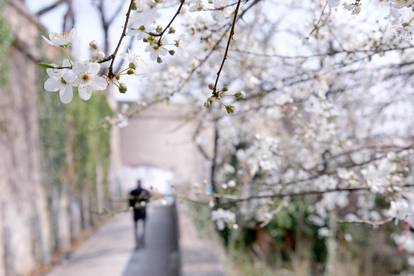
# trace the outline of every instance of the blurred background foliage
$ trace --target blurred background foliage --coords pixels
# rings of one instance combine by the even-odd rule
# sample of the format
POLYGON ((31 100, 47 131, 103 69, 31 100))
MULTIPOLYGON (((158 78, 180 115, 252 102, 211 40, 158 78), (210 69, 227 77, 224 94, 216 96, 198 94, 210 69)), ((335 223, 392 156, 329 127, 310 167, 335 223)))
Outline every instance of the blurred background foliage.
MULTIPOLYGON (((58 221, 62 211, 55 207, 61 201, 63 197, 67 197, 69 202, 75 202, 80 210, 81 227, 85 229, 94 224, 94 214, 98 215, 104 210, 97 208, 99 206, 111 204, 109 197, 110 136, 111 128, 104 120, 114 114, 104 93, 95 93, 88 102, 81 101, 74 90, 74 99, 70 105, 65 105, 60 102, 57 93, 45 93, 43 87, 39 87, 39 101, 40 139, 44 173, 44 183, 47 188, 49 209, 52 227, 56 228, 52 232, 58 235, 58 221), (98 189, 101 189, 103 198, 98 198, 98 189), (102 200, 101 205, 97 202, 102 200), (99 174, 101 179, 98 180, 99 174)), ((41 67, 39 73, 39 83, 43 84, 48 75, 41 67)), ((39 37, 39 48, 43 44, 39 37)))

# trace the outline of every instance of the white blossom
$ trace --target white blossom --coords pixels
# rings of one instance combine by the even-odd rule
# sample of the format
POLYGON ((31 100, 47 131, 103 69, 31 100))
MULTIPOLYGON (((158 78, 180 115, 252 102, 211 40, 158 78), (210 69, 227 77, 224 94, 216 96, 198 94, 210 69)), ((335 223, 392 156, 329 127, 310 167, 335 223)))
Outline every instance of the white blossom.
POLYGON ((105 90, 108 84, 106 80, 102 77, 98 75, 100 69, 100 65, 98 63, 83 62, 79 63, 74 63, 73 70, 76 75, 75 84, 78 88, 80 98, 85 101, 90 99, 93 91, 100 91, 105 90))
POLYGON ((68 47, 72 46, 75 34, 75 29, 73 29, 69 32, 66 32, 62 34, 60 34, 53 32, 49 34, 48 38, 47 38, 43 36, 43 39, 49 44, 53 46, 62 47, 68 47))
POLYGON ((219 230, 223 230, 227 223, 228 226, 229 225, 235 224, 236 220, 236 215, 232 212, 231 211, 220 208, 211 212, 211 217, 212 219, 216 224, 219 230))
MULTIPOLYGON (((49 77, 45 82, 44 85, 45 90, 52 92, 59 92, 59 95, 61 102, 66 104, 72 101, 73 97, 73 83, 75 79, 75 76, 72 70, 66 69, 55 69, 49 68, 46 70, 49 77)), ((71 65, 69 61, 65 59, 62 65, 63 67, 67 67, 71 65)))
POLYGON ((139 55, 130 50, 126 53, 122 54, 122 57, 125 61, 129 68, 136 70, 142 66, 143 61, 139 55))

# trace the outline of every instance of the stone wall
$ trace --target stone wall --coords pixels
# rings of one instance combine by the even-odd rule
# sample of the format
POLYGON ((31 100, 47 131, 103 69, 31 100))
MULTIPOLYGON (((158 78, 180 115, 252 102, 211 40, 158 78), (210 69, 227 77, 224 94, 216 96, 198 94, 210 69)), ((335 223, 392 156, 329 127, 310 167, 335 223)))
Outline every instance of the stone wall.
POLYGON ((27 275, 41 267, 50 265, 52 261, 69 255, 72 243, 82 237, 84 230, 92 230, 103 218, 99 211, 111 208, 111 197, 108 178, 117 179, 115 171, 109 172, 109 150, 96 143, 96 139, 103 141, 110 141, 109 130, 101 128, 93 132, 94 136, 87 132, 86 127, 97 127, 102 118, 111 111, 104 95, 96 96, 86 104, 78 100, 66 106, 60 103, 56 94, 41 92, 43 71, 37 66, 40 59, 53 59, 57 51, 42 45, 40 37, 42 28, 35 17, 31 15, 21 1, 9 1, 2 15, 7 21, 13 35, 13 45, 8 56, 7 72, 9 77, 7 83, 0 82, 0 238, 0 276, 10 276, 27 275))
POLYGON ((15 37, 15 46, 11 50, 8 70, 9 80, 8 84, 2 83, 0 90, 0 191, 0 275, 22 275, 28 273, 39 263, 47 263, 50 259, 50 237, 46 195, 41 182, 41 169, 38 134, 37 97, 38 92, 37 79, 37 65, 33 60, 36 54, 33 50, 38 34, 38 27, 35 19, 26 13, 20 2, 15 2, 6 8, 6 14, 11 28, 15 37))

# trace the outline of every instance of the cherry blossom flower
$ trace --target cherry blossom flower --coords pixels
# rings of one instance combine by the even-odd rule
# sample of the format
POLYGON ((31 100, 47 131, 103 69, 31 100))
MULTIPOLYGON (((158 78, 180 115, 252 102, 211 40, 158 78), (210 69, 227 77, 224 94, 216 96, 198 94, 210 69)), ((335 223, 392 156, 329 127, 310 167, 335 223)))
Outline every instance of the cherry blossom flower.
POLYGON ((49 34, 49 38, 42 36, 45 41, 49 44, 53 46, 60 47, 71 47, 74 39, 75 33, 75 29, 73 29, 69 32, 66 32, 62 34, 55 33, 53 32, 49 34))
POLYGON ((235 224, 236 220, 236 215, 231 211, 220 208, 219 209, 212 211, 211 216, 213 221, 215 221, 218 229, 221 230, 222 230, 225 228, 226 224, 235 224))
POLYGON ((149 43, 145 49, 145 51, 149 52, 151 60, 160 61, 162 55, 163 56, 164 56, 168 54, 168 50, 165 47, 156 45, 150 45, 149 43))
POLYGON ((140 63, 141 65, 143 62, 139 55, 131 51, 127 51, 129 52, 122 54, 122 57, 128 65, 128 67, 136 72, 136 69, 140 67, 140 63))
POLYGON ((344 8, 347 10, 351 11, 352 14, 355 15, 359 14, 361 11, 361 4, 360 2, 357 2, 349 4, 344 4, 344 8))
POLYGON ((75 84, 78 88, 79 92, 79 95, 82 100, 89 100, 94 90, 100 91, 105 90, 108 84, 106 80, 102 77, 97 75, 100 69, 100 65, 98 63, 83 62, 79 63, 74 63, 73 70, 76 75, 75 84))
POLYGON ((145 37, 149 31, 148 29, 152 27, 151 26, 160 15, 156 9, 152 8, 147 10, 141 11, 135 11, 131 16, 130 20, 128 24, 127 35, 135 37, 139 40, 145 37))
POLYGON ((190 1, 190 4, 189 9, 191 12, 200 11, 204 9, 203 1, 201 0, 193 0, 195 1, 190 1))
POLYGON ((408 201, 404 199, 398 199, 400 200, 391 201, 389 211, 388 211, 390 216, 396 218, 396 219, 404 221, 408 223, 412 226, 414 225, 414 207, 413 203, 408 201))
MULTIPOLYGON (((66 104, 71 102, 73 98, 73 83, 75 79, 75 76, 72 70, 66 69, 55 69, 49 68, 46 70, 49 77, 44 84, 45 91, 54 92, 59 92, 59 96, 62 103, 66 104)), ((63 67, 70 66, 69 60, 63 60, 63 67)))

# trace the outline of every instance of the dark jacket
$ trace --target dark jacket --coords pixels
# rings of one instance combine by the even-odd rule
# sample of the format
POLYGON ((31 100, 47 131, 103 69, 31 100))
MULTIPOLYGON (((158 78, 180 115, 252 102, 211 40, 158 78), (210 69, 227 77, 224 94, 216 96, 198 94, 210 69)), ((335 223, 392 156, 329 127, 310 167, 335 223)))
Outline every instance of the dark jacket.
POLYGON ((145 220, 146 218, 146 206, 150 199, 150 194, 148 190, 141 188, 136 188, 130 192, 128 200, 129 202, 129 207, 133 208, 134 218, 135 222, 136 221, 140 219, 145 220))

